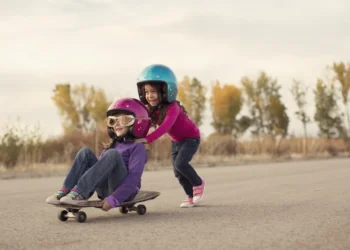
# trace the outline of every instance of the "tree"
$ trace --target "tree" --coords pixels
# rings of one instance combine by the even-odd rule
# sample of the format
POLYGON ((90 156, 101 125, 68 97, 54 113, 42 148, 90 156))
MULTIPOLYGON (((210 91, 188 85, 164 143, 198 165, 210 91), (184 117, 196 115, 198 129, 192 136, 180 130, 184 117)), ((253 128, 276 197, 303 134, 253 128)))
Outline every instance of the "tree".
POLYGON ((95 125, 101 124, 104 120, 109 103, 103 90, 99 89, 97 90, 92 86, 88 88, 86 84, 76 85, 72 88, 70 84, 66 83, 67 84, 57 84, 55 87, 52 99, 59 110, 60 114, 64 120, 62 125, 64 129, 65 133, 67 133, 75 129, 81 130, 84 132, 95 130, 95 125))
POLYGON ((341 87, 342 100, 344 105, 347 118, 348 131, 350 131, 350 120, 348 102, 348 98, 350 87, 350 64, 346 65, 342 62, 338 63, 334 63, 332 68, 335 74, 335 80, 340 83, 341 87))
MULTIPOLYGON (((307 125, 311 120, 309 116, 307 115, 306 111, 306 107, 307 103, 306 100, 306 96, 308 88, 301 83, 300 81, 294 80, 293 79, 293 83, 291 91, 297 105, 298 110, 295 113, 298 119, 302 122, 304 131, 304 136, 306 140, 307 138, 307 125)), ((307 150, 307 139, 305 142, 305 153, 307 150)))
POLYGON ((189 116, 195 123, 198 127, 202 124, 203 116, 203 111, 204 113, 206 99, 205 94, 206 90, 202 83, 196 78, 191 79, 186 75, 183 80, 179 83, 178 88, 178 99, 184 106, 189 116))
POLYGON ((186 109, 188 113, 191 107, 191 96, 190 98, 191 91, 191 87, 190 80, 188 76, 185 76, 183 80, 178 84, 178 99, 186 109))
POLYGON ((242 108, 243 102, 242 95, 242 91, 234 85, 228 85, 220 86, 220 82, 216 82, 212 87, 212 97, 211 99, 213 120, 212 124, 215 130, 219 134, 228 134, 233 135, 235 139, 241 134, 245 132, 250 125, 250 119, 244 115, 239 119, 237 119, 237 116, 240 112, 242 108))
POLYGON ((315 98, 316 110, 314 117, 315 120, 318 125, 320 131, 320 135, 324 136, 328 139, 335 137, 340 137, 344 132, 343 122, 342 117, 343 116, 340 112, 337 104, 334 86, 332 84, 329 88, 322 79, 318 79, 316 87, 314 91, 315 98))
POLYGON ((268 134, 274 138, 277 135, 286 136, 288 132, 289 118, 286 112, 287 109, 281 100, 280 90, 281 86, 277 84, 277 80, 273 80, 263 72, 262 72, 255 82, 247 77, 243 77, 241 81, 247 98, 247 102, 252 118, 253 134, 258 136, 268 134))

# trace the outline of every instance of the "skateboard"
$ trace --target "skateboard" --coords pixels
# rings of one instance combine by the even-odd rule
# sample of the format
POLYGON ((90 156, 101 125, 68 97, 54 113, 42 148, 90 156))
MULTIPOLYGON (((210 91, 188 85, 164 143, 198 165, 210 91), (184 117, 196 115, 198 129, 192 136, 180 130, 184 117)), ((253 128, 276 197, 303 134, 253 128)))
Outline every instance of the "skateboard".
MULTIPOLYGON (((92 201, 87 201, 87 203, 83 205, 79 205, 59 204, 51 204, 57 207, 65 208, 65 210, 61 210, 58 214, 58 219, 61 221, 66 221, 70 218, 75 218, 76 221, 82 223, 86 221, 87 217, 86 213, 83 211, 79 211, 83 208, 93 207, 96 208, 103 208, 100 204, 102 200, 90 200, 92 201)), ((128 212, 135 211, 140 215, 144 215, 147 211, 146 206, 142 204, 135 206, 135 204, 145 201, 154 199, 161 194, 160 192, 152 191, 140 191, 137 195, 133 200, 124 202, 119 205, 119 211, 123 214, 127 214, 128 212)))

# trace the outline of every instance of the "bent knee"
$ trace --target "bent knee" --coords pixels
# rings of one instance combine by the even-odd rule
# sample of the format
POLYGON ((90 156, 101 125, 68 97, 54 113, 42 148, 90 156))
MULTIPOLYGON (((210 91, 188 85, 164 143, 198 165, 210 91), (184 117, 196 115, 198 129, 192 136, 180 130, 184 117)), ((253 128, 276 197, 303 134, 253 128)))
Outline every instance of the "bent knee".
POLYGON ((117 150, 113 149, 108 149, 105 153, 103 157, 106 157, 116 159, 120 159, 121 157, 120 153, 117 150))
POLYGON ((92 150, 91 149, 87 147, 84 147, 80 149, 78 153, 79 154, 85 155, 94 154, 92 150))
POLYGON ((189 164, 189 162, 185 160, 178 160, 174 162, 174 166, 176 170, 181 172, 182 169, 186 168, 189 164))

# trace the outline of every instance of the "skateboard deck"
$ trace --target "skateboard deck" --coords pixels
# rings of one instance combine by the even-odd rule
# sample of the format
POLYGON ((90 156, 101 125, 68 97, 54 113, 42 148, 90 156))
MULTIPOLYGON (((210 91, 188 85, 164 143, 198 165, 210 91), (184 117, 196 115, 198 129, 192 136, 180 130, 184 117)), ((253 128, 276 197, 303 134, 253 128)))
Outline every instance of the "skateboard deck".
MULTIPOLYGON (((92 200, 85 203, 81 205, 59 204, 51 204, 57 207, 65 208, 65 210, 60 211, 58 215, 58 219, 65 222, 69 218, 75 218, 79 222, 85 222, 87 217, 86 213, 82 211, 78 211, 83 208, 87 208, 91 207, 96 208, 102 208, 101 204, 101 200, 92 200)), ((133 200, 128 201, 124 202, 119 205, 119 211, 123 214, 127 214, 128 212, 135 211, 140 215, 144 215, 146 212, 146 206, 142 204, 135 206, 135 204, 145 201, 154 199, 161 194, 160 192, 152 191, 140 191, 133 200)))

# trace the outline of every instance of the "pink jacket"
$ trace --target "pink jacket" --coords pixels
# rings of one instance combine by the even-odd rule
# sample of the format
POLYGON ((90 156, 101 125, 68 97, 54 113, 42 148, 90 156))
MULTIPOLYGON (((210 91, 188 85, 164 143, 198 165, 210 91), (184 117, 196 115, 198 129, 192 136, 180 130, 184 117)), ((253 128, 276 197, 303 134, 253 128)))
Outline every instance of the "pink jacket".
MULTIPOLYGON (((151 143, 166 133, 171 137, 171 140, 177 142, 189 138, 200 138, 200 132, 198 128, 194 122, 188 118, 177 103, 174 102, 168 105, 167 114, 162 124, 158 126, 156 130, 147 136, 146 137, 147 143, 151 143)), ((157 119, 159 116, 159 110, 155 112, 157 119)))

